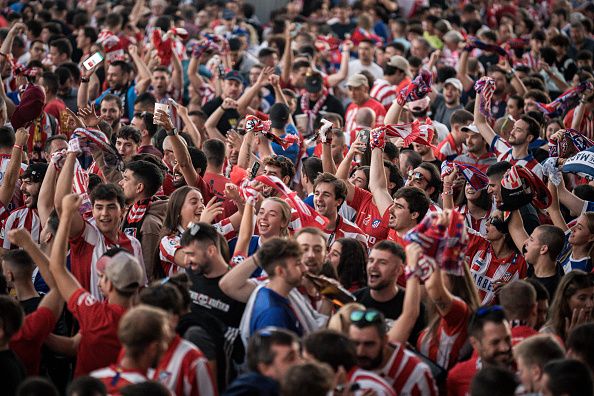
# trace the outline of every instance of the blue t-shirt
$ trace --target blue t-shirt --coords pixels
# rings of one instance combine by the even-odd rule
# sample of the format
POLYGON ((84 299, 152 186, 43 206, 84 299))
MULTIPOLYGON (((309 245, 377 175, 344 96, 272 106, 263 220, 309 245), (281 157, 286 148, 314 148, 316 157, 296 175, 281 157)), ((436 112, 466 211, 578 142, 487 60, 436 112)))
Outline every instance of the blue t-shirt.
POLYGON ((588 256, 578 259, 574 259, 572 256, 572 246, 569 242, 569 237, 571 233, 571 230, 567 230, 565 233, 565 237, 564 246, 560 255, 558 262, 562 269, 564 274, 566 274, 574 270, 581 270, 590 273, 592 270, 592 263, 590 257, 588 256))
MULTIPOLYGON (((255 235, 251 237, 246 257, 250 257, 256 253, 260 245, 260 235, 255 235)), ((231 255, 234 257, 236 244, 238 239, 237 237, 231 239, 228 243, 231 255)), ((264 271, 260 268, 258 268, 252 273, 251 277, 254 278, 260 277, 264 271)), ((244 253, 246 252, 241 252, 244 253)))
POLYGON ((274 291, 266 287, 262 287, 259 291, 255 299, 249 326, 250 330, 250 334, 254 334, 258 330, 271 326, 291 330, 301 337, 303 334, 302 327, 289 303, 288 299, 280 295, 274 291))
POLYGON ((310 194, 303 200, 304 202, 305 203, 313 209, 315 209, 314 202, 314 193, 310 194))
MULTIPOLYGON (((285 151, 282 146, 274 142, 271 142, 271 146, 273 151, 276 155, 282 155, 290 159, 296 165, 298 157, 299 153, 299 146, 296 142, 290 146, 285 151)), ((285 134, 281 137, 284 138, 288 134, 297 135, 298 137, 298 132, 294 125, 288 124, 285 128, 285 134)))

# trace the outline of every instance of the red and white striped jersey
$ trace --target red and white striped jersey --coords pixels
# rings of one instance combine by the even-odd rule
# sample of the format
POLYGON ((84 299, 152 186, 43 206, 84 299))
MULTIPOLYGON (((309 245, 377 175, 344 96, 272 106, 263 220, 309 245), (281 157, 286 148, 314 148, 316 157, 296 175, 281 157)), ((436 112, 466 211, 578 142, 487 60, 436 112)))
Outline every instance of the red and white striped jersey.
POLYGON ((145 274, 145 282, 147 281, 141 245, 137 239, 118 230, 118 241, 110 241, 93 223, 85 220, 85 225, 80 235, 70 239, 70 249, 71 271, 84 289, 89 291, 96 299, 102 301, 104 298, 98 286, 98 278, 96 266, 97 262, 106 251, 114 247, 120 247, 128 250, 131 254, 137 258, 145 274))
POLYGON ((527 274, 527 265, 525 259, 520 253, 514 252, 507 256, 500 258, 496 257, 489 241, 469 228, 468 231, 469 238, 466 252, 470 265, 470 272, 478 289, 479 295, 482 301, 481 305, 490 305, 494 300, 495 296, 495 292, 493 288, 493 283, 498 282, 508 283, 513 280, 526 278, 527 274))
POLYGON ((506 141, 498 136, 495 136, 492 142, 492 149, 497 156, 497 161, 507 161, 514 165, 522 166, 530 170, 541 179, 543 179, 543 169, 541 164, 530 154, 526 157, 521 159, 517 159, 513 158, 512 153, 512 146, 506 141))
MULTIPOLYGON (((6 203, 6 210, 9 211, 18 207, 23 204, 22 197, 20 190, 20 185, 21 181, 17 178, 17 184, 11 201, 6 203)), ((7 167, 11 157, 11 154, 0 154, 0 185, 4 184, 4 179, 7 167)), ((19 171, 21 175, 27 168, 27 164, 21 163, 19 171)), ((0 215, 0 221, 2 218, 0 215)), ((6 218, 8 215, 6 213, 6 218)), ((1 216, 1 210, 0 213, 1 216)))
POLYGON ((533 51, 528 51, 522 55, 522 58, 520 64, 527 66, 532 69, 538 70, 540 69, 541 59, 539 55, 535 56, 532 52, 533 51))
POLYGON ((36 209, 31 209, 27 207, 23 207, 13 210, 3 223, 0 232, 0 247, 9 250, 16 247, 11 245, 10 241, 8 239, 8 233, 10 230, 22 228, 29 231, 34 242, 39 243, 40 237, 40 233, 42 228, 38 214, 36 209))
POLYGON ((373 372, 361 369, 355 366, 347 373, 347 381, 351 386, 357 384, 359 388, 355 393, 356 396, 363 394, 367 390, 374 391, 377 396, 396 396, 396 394, 389 383, 373 372))
MULTIPOLYGON (((586 109, 585 113, 578 128, 578 131, 583 134, 590 139, 594 139, 594 113, 590 110, 586 109)), ((573 122, 573 117, 575 112, 575 108, 570 110, 569 110, 564 119, 564 125, 571 126, 573 122)))
POLYGON ((366 248, 368 245, 368 235, 363 232, 356 224, 345 219, 342 216, 338 215, 334 231, 330 231, 326 229, 321 231, 326 235, 328 247, 336 240, 343 238, 352 238, 357 240, 364 244, 366 248))
POLYGON ((433 150, 435 157, 441 161, 452 160, 463 152, 463 145, 458 146, 455 141, 453 137, 452 133, 449 133, 444 140, 440 142, 436 149, 433 150))
POLYGON ((396 86, 392 85, 385 80, 381 79, 376 79, 370 92, 370 96, 375 99, 379 102, 388 110, 390 107, 396 100, 398 94, 396 90, 396 86))
POLYGON ((486 235, 487 221, 491 215, 492 207, 488 209, 487 213, 482 218, 478 219, 474 218, 470 213, 466 204, 458 207, 458 212, 463 215, 465 219, 465 223, 466 227, 470 228, 484 236, 486 235))
POLYGON ((127 370, 122 368, 115 364, 109 366, 102 369, 96 370, 90 373, 90 376, 98 379, 106 386, 108 395, 117 395, 122 388, 128 385, 141 383, 149 381, 145 374, 135 370, 127 370))
POLYGON ((400 396, 437 396, 438 393, 436 385, 429 367, 411 352, 406 350, 405 346, 400 343, 395 344, 391 344, 395 349, 387 363, 379 373, 393 388, 396 393, 400 396))
POLYGON ((423 354, 441 366, 448 369, 452 368, 457 362, 460 351, 467 339, 467 327, 472 313, 467 304, 462 300, 457 297, 453 299, 451 308, 447 315, 441 317, 436 333, 432 334, 428 334, 428 329, 426 329, 420 334, 417 344, 417 349, 423 354))
POLYGON ((164 385, 176 395, 195 396, 216 396, 217 392, 214 377, 207 363, 207 360, 199 349, 191 343, 178 336, 176 336, 163 356, 154 372, 149 374, 150 378, 164 385))

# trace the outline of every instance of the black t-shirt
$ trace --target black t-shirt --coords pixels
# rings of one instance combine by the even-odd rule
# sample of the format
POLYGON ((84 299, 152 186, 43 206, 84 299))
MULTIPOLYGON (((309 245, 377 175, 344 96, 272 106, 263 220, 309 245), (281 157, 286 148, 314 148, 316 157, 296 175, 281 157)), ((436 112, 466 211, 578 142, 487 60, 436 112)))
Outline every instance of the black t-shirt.
POLYGON ((2 387, 2 394, 10 396, 15 395, 18 387, 21 382, 25 380, 26 376, 26 372, 22 363, 15 353, 11 350, 0 351, 0 383, 2 387))
POLYGON ((343 39, 344 41, 346 33, 351 34, 354 29, 356 28, 356 24, 354 22, 350 21, 349 22, 345 24, 338 22, 331 25, 330 24, 330 28, 342 41, 343 39))
POLYGON ((556 291, 558 285, 561 279, 562 275, 557 272, 555 275, 548 277, 542 277, 542 278, 532 275, 531 278, 539 282, 548 291, 549 295, 549 301, 552 301, 556 291))
MULTIPOLYGON (((326 99, 325 104, 321 107, 320 111, 330 112, 339 114, 344 118, 344 108, 341 102, 334 96, 329 94, 326 99)), ((295 115, 304 113, 301 107, 301 96, 297 100, 297 105, 295 115)), ((312 110, 315 105, 315 102, 309 101, 309 109, 312 110)))
POLYGON ((245 308, 245 304, 237 301, 224 294, 219 286, 219 282, 222 276, 214 278, 207 278, 197 272, 188 269, 186 270, 193 284, 190 292, 193 303, 191 308, 193 312, 199 313, 203 310, 216 317, 229 327, 238 328, 245 308))
MULTIPOLYGON (((228 130, 237 128, 238 125, 241 118, 241 116, 238 111, 234 109, 225 110, 217 125, 219 132, 226 136, 228 130)), ((219 96, 204 104, 202 110, 209 116, 223 103, 223 99, 219 96)))
MULTIPOLYGON (((357 302, 363 305, 367 308, 373 308, 383 313, 385 317, 391 321, 396 320, 402 313, 405 294, 405 289, 400 288, 394 298, 386 302, 379 302, 373 299, 370 293, 370 289, 366 287, 354 292, 357 302)), ((421 302, 420 312, 409 338, 409 342, 415 346, 419 333, 426 327, 425 318, 425 309, 423 304, 421 302)))
POLYGON ((19 303, 23 309, 25 313, 25 315, 27 315, 35 311, 36 311, 37 308, 42 299, 42 297, 38 296, 37 297, 33 297, 26 300, 23 300, 19 301, 19 303))

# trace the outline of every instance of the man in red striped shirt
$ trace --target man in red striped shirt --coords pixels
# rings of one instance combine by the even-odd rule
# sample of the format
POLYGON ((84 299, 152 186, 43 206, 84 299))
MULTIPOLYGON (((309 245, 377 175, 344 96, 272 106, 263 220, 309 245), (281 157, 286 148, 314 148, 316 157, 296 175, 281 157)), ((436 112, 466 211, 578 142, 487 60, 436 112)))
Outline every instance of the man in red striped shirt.
POLYGON ((376 79, 370 92, 370 96, 379 102, 388 110, 395 101, 399 92, 411 82, 411 75, 409 63, 404 57, 397 55, 391 57, 384 67, 384 79, 376 79))
POLYGON ((386 329, 384 316, 378 311, 371 309, 364 311, 355 311, 351 316, 351 324, 349 328, 349 337, 355 343, 358 365, 364 369, 373 371, 378 374, 391 385, 396 393, 401 396, 434 396, 438 394, 437 387, 429 367, 411 352, 406 350, 405 345, 401 343, 389 343, 386 329))
POLYGON ((338 209, 345 201, 347 194, 347 188, 344 181, 338 179, 333 175, 329 173, 322 173, 316 179, 314 183, 314 205, 319 214, 328 218, 329 224, 323 232, 327 235, 329 247, 335 240, 342 238, 352 238, 357 240, 367 247, 368 235, 363 232, 357 225, 344 218, 338 213, 338 209))
POLYGON ((118 394, 124 386, 148 381, 147 374, 148 370, 156 365, 167 348, 168 343, 172 336, 169 321, 166 315, 165 311, 144 305, 140 305, 129 310, 122 318, 118 327, 118 337, 123 347, 124 355, 120 362, 101 369, 96 370, 90 373, 91 376, 97 378, 105 384, 108 394, 118 394))

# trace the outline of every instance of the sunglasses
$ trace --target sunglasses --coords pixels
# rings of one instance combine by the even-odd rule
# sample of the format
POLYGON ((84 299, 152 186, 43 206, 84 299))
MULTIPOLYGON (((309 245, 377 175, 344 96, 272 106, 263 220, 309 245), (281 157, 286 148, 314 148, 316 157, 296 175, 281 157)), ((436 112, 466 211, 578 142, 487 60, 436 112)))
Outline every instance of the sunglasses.
POLYGON ((487 306, 479 307, 475 312, 476 319, 477 318, 481 318, 487 315, 488 314, 495 312, 503 312, 503 308, 499 305, 494 305, 492 306, 487 306))
POLYGON ((410 170, 408 173, 408 179, 411 180, 416 181, 420 181, 425 180, 428 184, 429 182, 421 172, 417 171, 410 170))
POLYGON ((351 313, 350 318, 351 323, 359 323, 363 322, 368 323, 375 323, 381 321, 381 314, 379 311, 368 309, 370 310, 356 310, 351 313))

